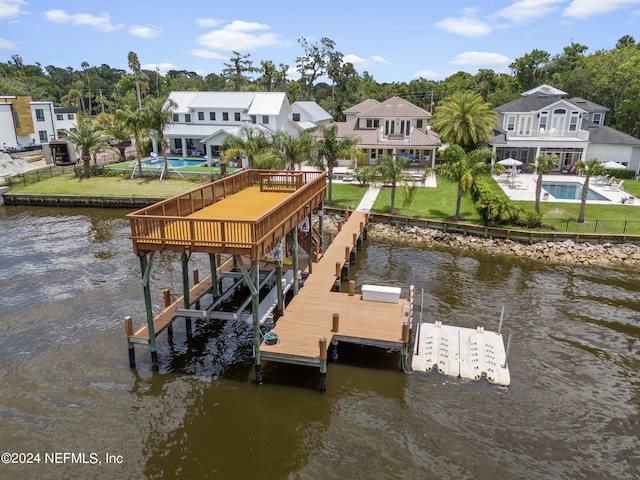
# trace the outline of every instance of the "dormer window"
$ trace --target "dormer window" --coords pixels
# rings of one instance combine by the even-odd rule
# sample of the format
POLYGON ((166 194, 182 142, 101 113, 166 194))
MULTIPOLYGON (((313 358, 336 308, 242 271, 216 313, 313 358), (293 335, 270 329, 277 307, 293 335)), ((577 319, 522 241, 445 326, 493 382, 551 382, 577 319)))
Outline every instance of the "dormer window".
POLYGON ((593 112, 593 117, 592 121, 597 124, 600 125, 602 120, 602 113, 598 112, 594 113, 593 112))

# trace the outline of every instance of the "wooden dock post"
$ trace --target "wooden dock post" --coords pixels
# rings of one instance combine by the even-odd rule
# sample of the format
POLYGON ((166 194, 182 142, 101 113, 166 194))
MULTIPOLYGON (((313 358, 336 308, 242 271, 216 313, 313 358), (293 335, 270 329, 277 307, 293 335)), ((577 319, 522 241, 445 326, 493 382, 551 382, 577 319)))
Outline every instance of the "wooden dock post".
MULTIPOLYGON (((200 280, 199 279, 199 271, 198 269, 194 269, 192 273, 194 286, 198 284, 200 280)), ((195 308, 198 310, 200 310, 200 301, 198 298, 195 303, 195 308)))
POLYGON ((329 244, 331 245, 333 243, 335 235, 333 232, 329 232, 329 244))
POLYGON ((309 228, 307 233, 308 235, 308 273, 310 274, 312 273, 313 255, 313 239, 312 216, 312 212, 309 212, 308 217, 308 222, 309 228))
POLYGON ((338 313, 334 313, 332 319, 332 332, 337 333, 339 330, 339 315, 338 313))
MULTIPOLYGON (((280 258, 275 260, 276 270, 276 278, 277 286, 276 284, 277 292, 277 311, 279 315, 284 316, 283 284, 283 268, 282 259, 280 258)), ((277 247, 279 252, 280 247, 277 247)), ((280 252, 280 256, 283 254, 280 252)))
POLYGON ((133 334, 133 330, 132 317, 127 315, 124 320, 126 334, 127 338, 129 357, 129 364, 132 369, 136 367, 135 358, 135 351, 133 342, 131 342, 130 338, 133 334))
POLYGON ((335 264, 335 272, 336 280, 334 285, 334 289, 336 292, 340 292, 341 288, 341 277, 342 273, 341 272, 342 268, 341 264, 338 260, 335 264))
MULTIPOLYGON (((191 255, 186 252, 189 250, 182 252, 181 260, 182 266, 183 288, 183 293, 184 309, 190 309, 191 305, 189 294, 190 287, 188 267, 188 263, 191 255)), ((186 331, 187 339, 192 339, 191 318, 189 317, 185 317, 185 327, 186 331)))
POLYGON ((150 288, 150 273, 153 257, 153 251, 147 261, 147 254, 143 254, 139 256, 142 273, 142 280, 148 329, 149 333, 149 344, 152 362, 152 369, 156 371, 158 370, 158 363, 156 339, 155 334, 154 317, 152 307, 150 288))
POLYGON ((349 296, 354 296, 355 294, 355 282, 354 280, 350 280, 349 283, 349 290, 348 292, 349 296))
POLYGON ((407 360, 408 354, 408 346, 409 340, 410 326, 409 322, 402 322, 402 335, 401 339, 402 343, 401 364, 401 370, 406 371, 407 360))
POLYGON ((252 264, 251 269, 251 281, 253 284, 250 289, 252 294, 252 310, 253 326, 254 348, 256 384, 262 384, 261 361, 260 348, 261 336, 260 332, 259 315, 259 268, 258 264, 252 264))
POLYGON ((319 337, 319 349, 320 371, 320 391, 323 395, 326 391, 326 384, 327 362, 327 341, 326 337, 319 337))
POLYGON ((320 204, 318 212, 319 224, 320 240, 321 238, 320 247, 320 251, 323 255, 324 253, 324 202, 323 200, 320 204))
POLYGON ((211 274, 212 294, 214 298, 219 297, 219 290, 217 274, 217 266, 218 262, 216 257, 220 254, 209 253, 210 270, 211 274))
POLYGON ((341 232, 342 228, 342 224, 343 222, 339 220, 337 223, 337 229, 338 233, 341 232))
MULTIPOLYGON (((165 289, 163 292, 164 302, 165 308, 172 304, 171 303, 171 298, 170 289, 165 289)), ((167 331, 168 337, 172 338, 173 333, 172 322, 167 326, 167 331)))

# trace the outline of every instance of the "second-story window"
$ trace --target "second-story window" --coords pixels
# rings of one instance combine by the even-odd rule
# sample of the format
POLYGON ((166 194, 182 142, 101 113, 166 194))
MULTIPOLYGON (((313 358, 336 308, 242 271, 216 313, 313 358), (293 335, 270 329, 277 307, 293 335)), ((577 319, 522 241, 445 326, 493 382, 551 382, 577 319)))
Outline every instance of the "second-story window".
POLYGON ((579 112, 575 111, 574 110, 571 114, 569 126, 569 131, 573 132, 577 131, 578 126, 579 112))
POLYGON ((417 119, 416 122, 416 128, 421 129, 423 128, 423 119, 417 119))
POLYGON ((229 120, 229 116, 228 112, 223 112, 223 121, 227 121, 229 120))
POLYGON ((63 114, 56 114, 56 120, 61 121, 65 120, 64 119, 64 118, 63 114))
POLYGON ((593 114, 593 123, 600 124, 601 124, 602 114, 599 112, 593 114))
POLYGON ((216 113, 214 112, 209 112, 209 117, 210 121, 215 121, 216 119, 216 113))
POLYGON ((545 112, 541 112, 540 116, 539 125, 539 129, 540 131, 544 131, 547 129, 548 113, 549 112, 543 111, 545 112))
POLYGON ((36 116, 36 118, 38 122, 42 122, 45 121, 44 114, 44 110, 42 109, 37 109, 35 110, 36 116))
POLYGON ((175 114, 174 112, 173 117, 173 119, 174 123, 178 123, 179 121, 179 114, 175 114))
POLYGON ((203 121, 204 119, 204 112, 198 112, 198 119, 199 121, 203 121))
POLYGON ((241 120, 241 116, 240 112, 235 112, 234 115, 234 119, 237 123, 238 122, 241 120))
POLYGON ((269 124, 269 116, 267 115, 263 115, 262 119, 262 123, 266 125, 267 124, 269 124))
POLYGON ((507 116, 506 125, 506 130, 509 131, 513 131, 515 130, 515 126, 516 116, 514 115, 509 115, 507 116))
POLYGON ((186 123, 190 123, 191 121, 191 114, 185 114, 185 121, 186 123))

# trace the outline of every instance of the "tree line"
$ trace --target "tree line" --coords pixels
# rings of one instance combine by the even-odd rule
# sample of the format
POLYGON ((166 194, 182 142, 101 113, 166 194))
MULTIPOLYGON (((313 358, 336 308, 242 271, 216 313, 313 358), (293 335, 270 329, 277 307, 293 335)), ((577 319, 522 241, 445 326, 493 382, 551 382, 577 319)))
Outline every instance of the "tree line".
POLYGON ((127 59, 129 70, 115 69, 106 64, 94 65, 83 61, 80 70, 69 67, 63 68, 52 65, 26 64, 21 56, 14 55, 5 63, 0 63, 0 93, 6 95, 30 95, 34 100, 51 101, 60 106, 75 106, 87 115, 113 114, 119 109, 141 107, 144 97, 166 98, 171 91, 285 91, 291 102, 298 100, 314 100, 338 120, 343 120, 342 112, 347 108, 368 98, 383 100, 392 96, 399 96, 429 111, 439 102, 455 92, 466 91, 479 94, 492 108, 516 99, 524 91, 544 83, 550 84, 575 96, 585 98, 610 109, 605 121, 609 126, 636 137, 640 136, 640 47, 632 36, 623 35, 613 48, 587 53, 589 47, 573 42, 555 55, 543 50, 535 49, 514 60, 510 66, 510 73, 499 73, 489 69, 481 69, 474 75, 460 71, 440 81, 421 78, 406 82, 378 83, 368 71, 359 74, 353 64, 347 61, 331 39, 323 38, 315 43, 302 37, 298 41, 302 53, 294 60, 299 79, 289 79, 290 65, 266 60, 254 61, 250 54, 234 51, 221 72, 204 75, 185 70, 170 70, 164 75, 157 70, 142 70, 137 54, 130 52, 127 59))

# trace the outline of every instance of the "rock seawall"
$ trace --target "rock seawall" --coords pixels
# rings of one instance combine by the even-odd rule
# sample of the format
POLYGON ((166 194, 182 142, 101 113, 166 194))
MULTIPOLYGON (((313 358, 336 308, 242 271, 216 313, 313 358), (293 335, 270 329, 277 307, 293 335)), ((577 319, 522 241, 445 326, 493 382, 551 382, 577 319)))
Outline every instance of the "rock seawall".
MULTIPOLYGON (((446 233, 439 230, 410 226, 396 226, 371 222, 368 226, 369 239, 396 242, 423 248, 431 245, 470 251, 481 251, 487 254, 515 256, 552 264, 593 265, 614 268, 640 268, 640 246, 633 244, 619 244, 605 243, 601 244, 578 243, 568 240, 561 242, 550 242, 546 241, 532 244, 526 244, 510 240, 485 238, 468 235, 446 233)), ((337 231, 336 223, 341 217, 325 216, 325 231, 337 231)))

